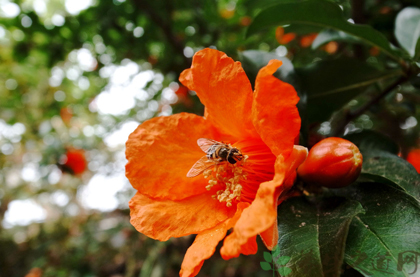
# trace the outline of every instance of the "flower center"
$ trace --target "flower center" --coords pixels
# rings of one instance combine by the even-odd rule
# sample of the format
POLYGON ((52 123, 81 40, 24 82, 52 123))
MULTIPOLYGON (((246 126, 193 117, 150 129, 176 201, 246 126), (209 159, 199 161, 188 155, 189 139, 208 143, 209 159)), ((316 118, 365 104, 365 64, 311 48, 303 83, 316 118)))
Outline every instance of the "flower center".
POLYGON ((234 164, 227 162, 220 163, 216 164, 213 168, 206 170, 203 174, 205 178, 209 178, 208 184, 205 189, 210 190, 213 186, 218 185, 225 185, 225 189, 219 190, 212 197, 222 203, 225 202, 227 207, 232 207, 232 201, 239 201, 241 196, 242 186, 240 182, 247 179, 246 173, 243 168, 243 167, 249 157, 245 154, 244 157, 241 161, 234 164))

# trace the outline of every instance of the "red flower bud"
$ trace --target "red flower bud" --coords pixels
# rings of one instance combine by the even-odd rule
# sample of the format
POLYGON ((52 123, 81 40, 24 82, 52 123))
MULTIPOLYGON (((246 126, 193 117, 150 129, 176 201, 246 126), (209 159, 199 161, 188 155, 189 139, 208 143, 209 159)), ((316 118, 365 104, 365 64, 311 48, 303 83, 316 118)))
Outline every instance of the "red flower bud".
POLYGON ((83 150, 72 149, 67 151, 66 156, 66 160, 64 164, 64 167, 71 170, 71 172, 77 175, 82 173, 86 170, 87 164, 85 156, 83 150))
POLYGON ((357 146, 350 142, 344 139, 335 137, 330 137, 319 142, 312 147, 305 162, 298 168, 298 175, 306 182, 311 184, 333 188, 345 187, 355 181, 358 177, 361 171, 363 160, 363 158, 357 146))

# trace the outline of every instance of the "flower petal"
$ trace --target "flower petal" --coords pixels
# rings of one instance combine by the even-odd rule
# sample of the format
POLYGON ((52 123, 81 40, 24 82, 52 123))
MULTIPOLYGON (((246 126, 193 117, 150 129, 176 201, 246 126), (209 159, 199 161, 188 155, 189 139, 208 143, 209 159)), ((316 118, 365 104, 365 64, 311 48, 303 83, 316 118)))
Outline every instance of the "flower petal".
POLYGON ((276 245, 277 245, 279 237, 278 232, 277 221, 277 217, 275 221, 267 230, 266 230, 260 233, 260 236, 267 249, 272 250, 273 250, 276 245))
POLYGON ((218 244, 225 236, 228 229, 232 228, 233 226, 239 218, 243 210, 250 205, 243 202, 237 204, 237 210, 234 216, 230 219, 208 230, 206 230, 198 234, 193 244, 189 248, 186 253, 181 267, 180 276, 183 277, 192 276, 196 276, 200 270, 205 260, 209 258, 213 255, 218 244))
POLYGON ((286 159, 290 154, 294 144, 294 140, 299 133, 301 121, 296 105, 299 99, 293 86, 278 79, 272 75, 283 62, 276 60, 271 60, 268 65, 262 68, 257 75, 252 110, 252 118, 254 126, 264 142, 269 146, 275 156, 282 154, 286 159))
POLYGON ((170 116, 154 118, 147 121, 142 124, 130 135, 126 145, 126 155, 128 162, 126 166, 126 175, 133 187, 143 194, 153 198, 179 200, 195 195, 206 192, 205 186, 208 184, 203 177, 187 178, 186 176, 191 167, 205 154, 197 145, 197 138, 212 138, 212 128, 207 120, 202 117, 196 115, 185 113, 170 116))
POLYGON ((207 48, 198 52, 194 55, 191 68, 184 71, 180 77, 180 81, 191 90, 194 90, 206 108, 206 118, 210 120, 222 133, 227 134, 236 138, 254 138, 258 136, 252 123, 250 113, 252 106, 252 87, 242 67, 240 62, 235 62, 224 53, 216 50, 207 48))
POLYGON ((132 198, 129 203, 131 220, 131 224, 140 232, 151 238, 163 241, 167 240, 171 237, 179 237, 191 234, 195 234, 214 227, 234 215, 235 209, 226 207, 226 205, 215 200, 211 196, 216 191, 209 191, 209 192, 178 201, 166 200, 158 200, 150 198, 138 192, 132 198))
POLYGON ((220 251, 222 258, 226 260, 237 257, 241 254, 247 255, 256 254, 258 250, 258 246, 256 242, 256 236, 252 236, 243 241, 236 236, 238 235, 234 232, 227 236, 224 241, 224 244, 220 251))
POLYGON ((300 146, 294 146, 292 153, 285 161, 281 154, 276 160, 275 169, 276 172, 273 180, 261 184, 255 199, 248 208, 244 210, 241 217, 234 227, 234 231, 225 239, 224 244, 221 250, 222 256, 229 257, 235 257, 242 253, 242 246, 248 243, 249 239, 265 231, 275 223, 277 216, 277 200, 280 194, 285 191, 290 189, 293 184, 292 180, 286 178, 290 175, 295 176, 296 169, 305 159, 307 155, 307 148, 300 146))

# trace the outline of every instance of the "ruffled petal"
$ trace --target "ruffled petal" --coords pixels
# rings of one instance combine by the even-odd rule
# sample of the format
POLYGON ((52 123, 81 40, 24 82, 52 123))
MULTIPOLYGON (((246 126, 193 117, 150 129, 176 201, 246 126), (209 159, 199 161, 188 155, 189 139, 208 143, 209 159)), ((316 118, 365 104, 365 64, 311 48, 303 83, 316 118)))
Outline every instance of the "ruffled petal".
POLYGON ((277 200, 280 194, 285 191, 290 189, 293 184, 292 180, 286 178, 290 175, 295 174, 296 169, 305 159, 308 153, 306 148, 301 146, 294 146, 292 153, 285 161, 281 154, 277 159, 275 165, 275 175, 273 180, 261 184, 255 199, 249 207, 245 209, 240 218, 234 227, 234 231, 225 239, 224 244, 221 250, 222 256, 229 258, 238 256, 242 251, 242 246, 248 243, 249 239, 263 232, 269 228, 275 223, 277 216, 277 200))
POLYGON ((198 234, 193 244, 189 248, 185 254, 183 262, 181 266, 180 276, 183 277, 196 276, 200 270, 205 260, 209 258, 213 255, 218 244, 225 236, 228 229, 232 228, 239 218, 243 210, 250 205, 243 202, 237 204, 237 210, 234 216, 230 219, 218 225, 211 229, 203 231, 204 232, 198 234))
POLYGON ((167 240, 171 237, 179 237, 191 234, 196 234, 208 229, 212 228, 232 217, 235 212, 234 208, 227 208, 225 204, 216 201, 210 196, 215 194, 214 190, 209 192, 178 201, 166 200, 158 200, 150 198, 138 192, 133 197, 129 203, 131 220, 131 224, 140 232, 151 238, 163 241, 167 240))
POLYGON ((257 75, 255 88, 254 99, 252 109, 252 118, 254 126, 264 142, 269 146, 273 153, 277 156, 281 154, 286 158, 290 155, 295 139, 299 133, 301 121, 296 105, 299 99, 293 86, 278 79, 271 75, 281 66, 282 62, 278 60, 271 60, 268 65, 262 68, 257 75))
POLYGON ((277 221, 277 217, 275 221, 267 230, 266 230, 260 233, 260 236, 263 242, 267 248, 269 250, 273 250, 276 245, 277 245, 279 237, 278 232, 277 221))
POLYGON ((212 128, 208 121, 201 117, 196 115, 185 113, 170 116, 154 118, 147 121, 142 124, 130 135, 126 145, 126 155, 128 162, 126 166, 126 175, 133 187, 143 194, 153 198, 164 199, 178 200, 202 193, 206 192, 205 186, 208 185, 203 177, 187 178, 186 176, 191 167, 205 154, 197 145, 197 139, 202 138, 212 138, 213 134, 212 128))
POLYGON ((234 232, 227 236, 224 241, 224 244, 220 251, 222 258, 226 260, 237 257, 241 254, 245 255, 249 255, 256 254, 258 250, 258 246, 256 242, 256 235, 248 238, 244 241, 237 237, 237 233, 234 232))
POLYGON ((194 55, 191 68, 184 71, 180 77, 180 81, 190 89, 195 91, 206 108, 206 118, 210 120, 223 133, 238 139, 252 138, 258 137, 251 120, 252 96, 252 87, 242 67, 240 62, 235 62, 224 53, 216 50, 207 48, 198 52, 194 55))

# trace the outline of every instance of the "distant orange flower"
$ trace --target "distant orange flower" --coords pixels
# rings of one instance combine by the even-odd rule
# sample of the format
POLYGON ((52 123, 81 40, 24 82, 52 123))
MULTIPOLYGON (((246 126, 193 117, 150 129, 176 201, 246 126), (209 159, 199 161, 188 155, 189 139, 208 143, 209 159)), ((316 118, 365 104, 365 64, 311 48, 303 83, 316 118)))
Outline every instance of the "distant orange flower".
POLYGON ((381 14, 385 14, 383 15, 388 14, 391 12, 392 12, 392 8, 388 6, 385 6, 383 7, 379 10, 380 15, 381 14))
POLYGON ((37 267, 33 268, 29 271, 30 272, 26 274, 25 277, 41 277, 42 275, 42 270, 39 268, 35 268, 37 267))
POLYGON ((291 32, 292 33, 284 33, 284 28, 280 26, 276 28, 275 37, 276 35, 276 40, 277 40, 279 44, 287 44, 296 38, 296 34, 291 32))
POLYGON ((65 124, 69 124, 73 116, 73 114, 72 110, 68 107, 63 107, 65 108, 61 108, 60 113, 60 115, 62 119, 65 124))
POLYGON ((420 173, 420 149, 414 149, 410 151, 407 157, 407 161, 414 166, 418 173, 420 173))
POLYGON ((222 258, 227 259, 244 254, 253 254, 257 252, 256 235, 260 235, 266 246, 271 250, 278 241, 277 220, 277 205, 284 200, 296 177, 296 169, 307 156, 307 148, 293 145, 300 128, 300 119, 296 105, 299 99, 293 87, 271 76, 282 63, 276 59, 260 70, 256 79, 254 92, 240 63, 234 61, 223 53, 212 49, 205 49, 195 54, 191 67, 181 74, 180 81, 191 90, 195 91, 206 108, 205 117, 184 113, 150 119, 142 124, 130 135, 126 145, 126 176, 137 192, 130 202, 131 222, 138 231, 152 238, 164 241, 172 237, 179 237, 191 234, 197 234, 195 241, 186 253, 179 276, 196 276, 204 261, 213 255, 218 244, 225 237, 228 230, 233 228, 233 232, 226 237, 221 252, 222 258), (207 138, 228 143, 242 152, 248 159, 239 165, 224 162, 194 178, 186 178, 187 174, 196 161, 205 155, 197 145, 198 138, 207 138))
POLYGON ((188 92, 189 92, 188 88, 182 85, 180 85, 178 89, 175 92, 175 94, 179 97, 186 97, 188 96, 188 92))
POLYGON ((158 57, 154 55, 150 55, 148 58, 148 62, 152 65, 155 65, 158 61, 158 57))
POLYGON ((251 24, 252 20, 250 16, 244 16, 240 18, 240 25, 243 26, 249 26, 251 24))
POLYGON ((73 149, 69 149, 66 153, 66 159, 63 165, 66 169, 70 169, 72 173, 73 173, 77 175, 82 173, 86 170, 87 164, 84 152, 83 150, 73 149))
POLYGON ((317 33, 313 33, 308 35, 303 36, 300 40, 300 43, 301 47, 306 48, 312 45, 313 42, 316 38, 318 34, 317 33))
POLYGON ((337 42, 333 41, 332 41, 328 43, 327 43, 324 48, 327 53, 332 54, 336 53, 338 49, 338 45, 339 46, 337 42))
POLYGON ((235 13, 235 12, 234 8, 233 10, 229 9, 222 9, 221 11, 220 9, 220 14, 222 18, 229 19, 233 17, 235 13))
POLYGON ((371 47, 369 51, 370 55, 373 56, 378 56, 380 53, 380 49, 378 47, 374 46, 375 47, 371 47))
POLYGON ((189 94, 189 92, 188 88, 182 85, 180 85, 178 89, 175 92, 175 93, 178 97, 177 103, 175 104, 181 104, 188 108, 192 107, 194 104, 194 103, 189 94))

